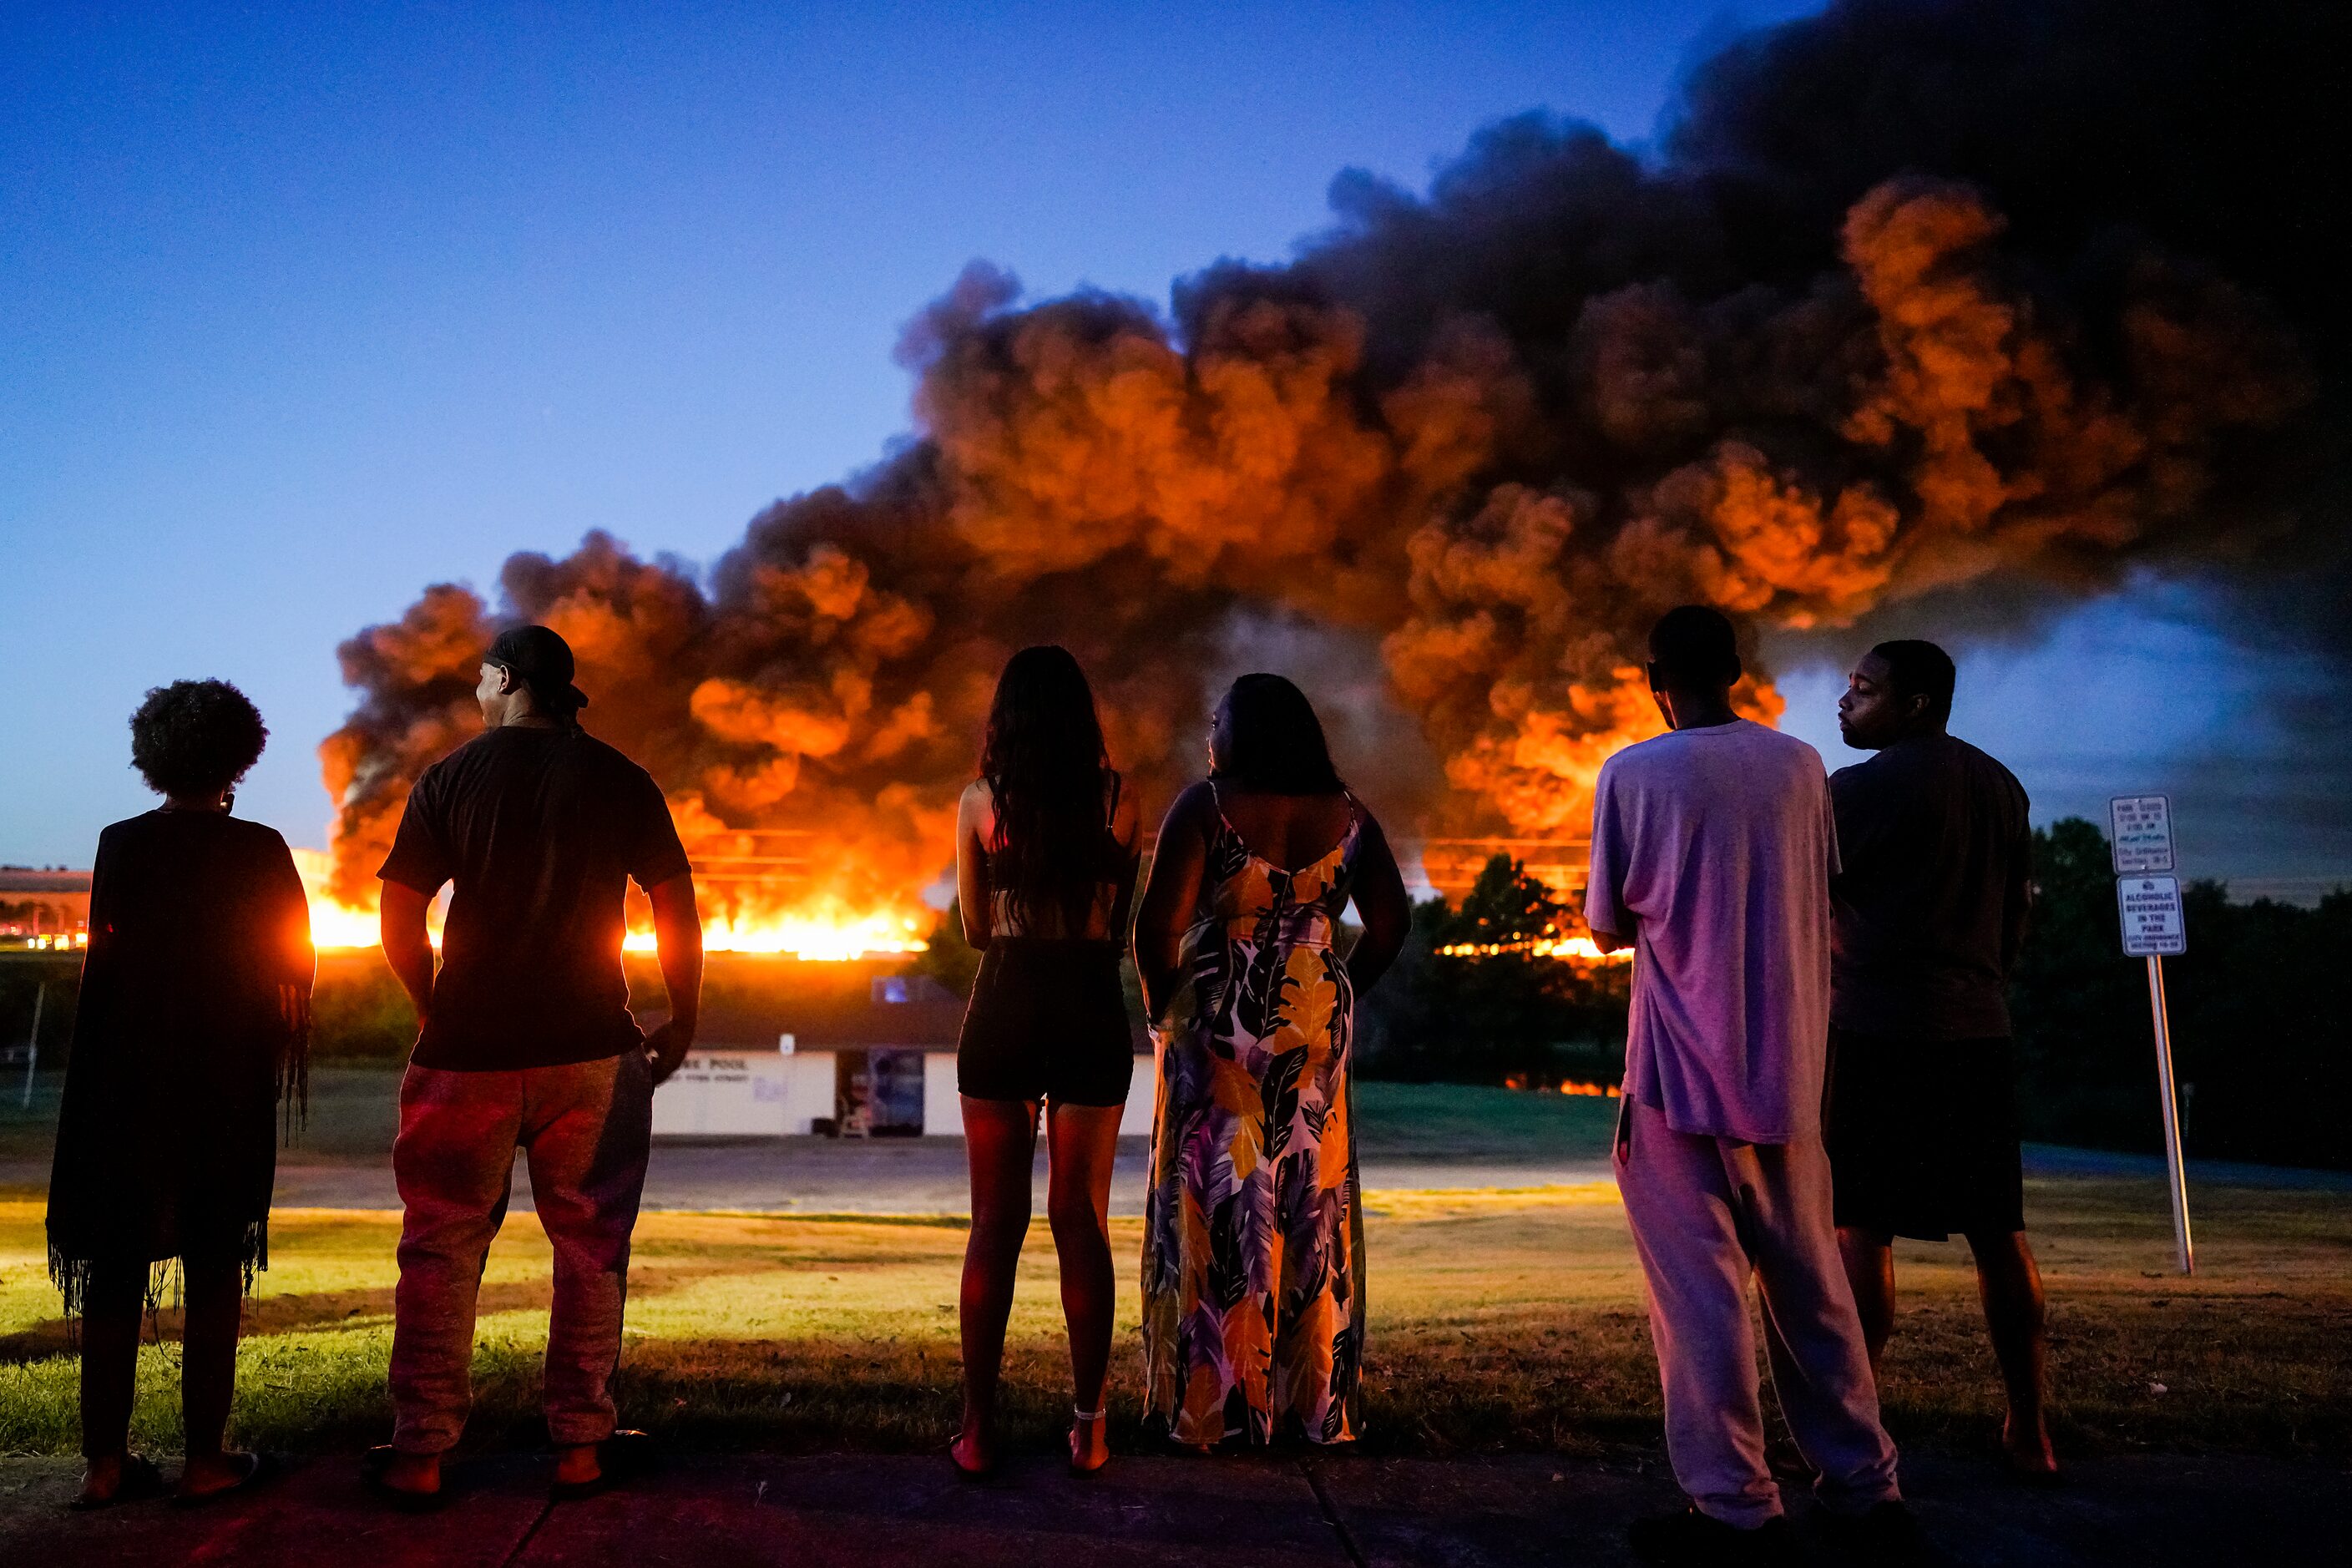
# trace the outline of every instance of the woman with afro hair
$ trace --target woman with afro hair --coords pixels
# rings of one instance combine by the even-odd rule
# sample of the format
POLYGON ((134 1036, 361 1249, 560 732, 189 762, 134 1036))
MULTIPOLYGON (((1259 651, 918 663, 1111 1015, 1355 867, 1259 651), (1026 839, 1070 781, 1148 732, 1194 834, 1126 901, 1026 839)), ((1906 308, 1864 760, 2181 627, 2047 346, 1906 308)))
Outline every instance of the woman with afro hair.
POLYGON ((131 720, 132 763, 163 800, 159 808, 104 828, 94 864, 88 942, 47 1215, 50 1268, 70 1316, 81 1317, 81 1408, 86 1478, 76 1509, 100 1508, 163 1491, 157 1467, 128 1449, 140 1327, 171 1262, 177 1260, 184 1314, 183 1375, 185 1459, 173 1500, 188 1507, 247 1488, 268 1474, 263 1457, 225 1449, 242 1296, 266 1260, 278 1112, 303 1097, 313 958, 304 893, 288 847, 273 829, 229 816, 236 784, 260 755, 268 734, 255 706, 232 684, 203 679, 152 689, 131 720))

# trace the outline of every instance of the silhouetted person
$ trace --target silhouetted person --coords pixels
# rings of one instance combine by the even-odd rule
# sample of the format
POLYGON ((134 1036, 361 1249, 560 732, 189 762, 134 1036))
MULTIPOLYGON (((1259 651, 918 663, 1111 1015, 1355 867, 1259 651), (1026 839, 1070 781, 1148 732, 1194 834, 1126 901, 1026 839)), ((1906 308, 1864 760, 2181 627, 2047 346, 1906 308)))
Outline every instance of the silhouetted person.
POLYGON ((1766 1464, 1748 1283, 1758 1281, 1774 1387, 1798 1447, 1814 1470, 1824 1527, 1874 1557, 1898 1560, 1918 1549, 1916 1526, 1898 1496, 1895 1451, 1883 1429, 1864 1338, 1837 1252, 1828 1161, 1819 1130, 1829 1015, 1829 879, 1839 865, 1827 782, 1812 748, 1734 713, 1728 693, 1743 673, 1732 626, 1717 611, 1696 605, 1669 611, 1651 632, 1648 678, 1670 732, 1619 751, 1597 780, 1586 912, 1596 943, 1605 951, 1637 948, 1616 1152, 1618 1184, 1644 1274, 1663 1384, 1669 1458, 1692 1509, 1635 1525, 1634 1551, 1648 1563, 1777 1562, 1792 1549, 1779 1488, 1766 1464))
POLYGON ((1161 826, 1134 938, 1136 961, 1159 1048, 1159 1095, 1144 1228, 1142 1311, 1148 1423, 1180 1447, 1200 1451, 1225 1441, 1257 1447, 1294 1435, 1317 1444, 1350 1443, 1360 1433, 1366 1267, 1352 1106, 1354 1005, 1400 954, 1411 912, 1399 869, 1377 819, 1343 786, 1312 704, 1290 680, 1263 672, 1240 677, 1218 705, 1208 739, 1209 777, 1180 794, 1161 826), (1335 945, 1340 918, 1352 901, 1363 931, 1344 958, 1335 945))
POLYGON ((2000 763, 1946 732, 1955 686, 1953 661, 1931 642, 1882 643, 1856 663, 1838 711, 1846 743, 1877 754, 1832 776, 1843 868, 1833 881, 1832 1067, 1827 1126, 1840 1244, 1874 1368, 1891 1331, 1895 1304, 1891 1238, 1966 1237, 1975 1258, 1983 1308, 2008 1396, 2002 1447, 2012 1468, 2026 1478, 2056 1474, 2043 1402, 2047 1349, 2041 1279, 2023 1226, 2015 1062, 2005 989, 2026 925, 2032 843, 2027 794, 2000 763))
POLYGON ((303 1095, 313 956, 304 891, 287 846, 272 828, 230 816, 235 784, 261 754, 268 732, 256 708, 231 684, 204 679, 152 689, 131 721, 133 764, 165 801, 158 809, 103 829, 94 865, 87 950, 56 1150, 47 1217, 50 1270, 82 1321, 81 1405, 86 1479, 77 1508, 96 1508, 162 1490, 154 1465, 128 1452, 140 1321, 153 1296, 152 1264, 178 1258, 185 1311, 182 1361, 185 1460, 176 1494, 193 1503, 250 1486, 268 1473, 261 1456, 225 1449, 243 1290, 266 1262, 279 1105, 303 1095))
POLYGON ((993 1465, 992 1428, 1003 1345, 1020 1250, 1029 1225, 1034 1155, 1041 1105, 1047 1121, 1049 1218, 1059 1264, 1075 1392, 1068 1460, 1074 1472, 1091 1475, 1108 1460, 1103 1392, 1116 1306, 1107 1210, 1118 1131, 1134 1064, 1119 961, 1140 853, 1136 800, 1110 763, 1090 688, 1077 661, 1063 647, 1044 645, 1016 652, 1001 675, 988 721, 979 777, 963 792, 959 809, 957 876, 967 939, 983 953, 959 1042, 958 1073, 971 1182, 972 1220, 961 1289, 964 1414, 950 1456, 966 1475, 984 1475, 993 1465))
POLYGON ((560 1498, 587 1496, 648 1463, 644 1433, 617 1434, 610 1383, 621 1350, 627 1263, 648 1157, 652 1088, 677 1068, 696 1033, 703 950, 690 869, 660 789, 639 765, 579 729, 572 651, 553 630, 527 625, 500 633, 482 665, 476 695, 488 729, 418 777, 381 876, 383 949, 416 1007, 421 1031, 403 1083, 394 1167, 404 1210, 390 1377, 395 1420, 393 1444, 370 1455, 369 1481, 388 1500, 420 1510, 441 1500, 441 1458, 457 1440, 468 1412, 478 1293, 485 1255, 504 1216, 516 1150, 527 1154, 535 1209, 553 1247, 553 1292, 542 1391, 560 1498), (629 1013, 623 960, 625 886, 633 879, 650 895, 670 1014, 648 1039, 629 1013), (438 973, 425 928, 428 901, 452 883, 438 973))

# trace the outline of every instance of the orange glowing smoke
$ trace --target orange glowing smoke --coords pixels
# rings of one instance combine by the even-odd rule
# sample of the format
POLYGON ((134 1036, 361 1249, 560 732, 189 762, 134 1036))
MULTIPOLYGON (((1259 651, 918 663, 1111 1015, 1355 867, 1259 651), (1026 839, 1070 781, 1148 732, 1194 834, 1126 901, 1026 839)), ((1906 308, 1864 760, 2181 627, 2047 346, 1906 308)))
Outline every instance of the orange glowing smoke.
MULTIPOLYGON (((663 785, 704 881, 714 945, 750 951, 905 950, 929 916, 918 896, 950 862, 954 800, 971 774, 995 671, 1024 643, 1061 640, 1094 677, 1114 756, 1152 812, 1198 771, 1203 713, 1216 685, 1278 647, 1378 671, 1387 707, 1426 742, 1421 773, 1355 778, 1395 831, 1560 837, 1582 831, 1601 763, 1660 726, 1639 671, 1646 626, 1675 603, 1715 604, 1742 625, 1754 674, 1735 694, 1741 711, 1768 723, 1781 710, 1756 638, 1844 626, 1889 601, 1981 580, 2106 581, 2150 551, 2187 552, 2236 436, 2279 423, 2311 396, 2297 349, 2246 295, 2154 256, 2106 292, 2063 298, 2062 276, 2008 253, 2005 218, 1975 187, 1896 179, 1853 201, 1813 276, 1739 276, 1720 254, 1687 267, 1664 255, 1673 225, 1612 245, 1594 233, 1697 197, 1587 132, 1481 143, 1428 199, 1359 192, 1340 227, 1285 269, 1222 266, 1184 283, 1170 315, 1094 293, 1019 308, 1013 280, 977 265, 905 335, 921 438, 856 482, 780 501, 707 574, 637 556, 600 532, 563 560, 520 553, 502 570, 499 618, 471 591, 445 584, 340 649, 359 705, 320 752, 338 812, 322 928, 357 921, 414 776, 474 731, 475 665, 500 617, 544 621, 573 645, 592 731, 642 762, 663 785)), ((1410 746, 1346 746, 1374 771, 1410 746)))

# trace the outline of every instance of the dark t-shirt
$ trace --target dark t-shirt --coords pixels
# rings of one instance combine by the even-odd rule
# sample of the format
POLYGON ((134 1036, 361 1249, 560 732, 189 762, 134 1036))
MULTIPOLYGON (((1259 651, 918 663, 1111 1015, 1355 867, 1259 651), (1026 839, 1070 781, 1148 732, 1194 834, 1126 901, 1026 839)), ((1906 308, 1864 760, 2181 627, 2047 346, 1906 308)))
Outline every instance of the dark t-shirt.
POLYGON ((412 1059, 424 1067, 475 1070, 511 1069, 602 1059, 638 1047, 643 1039, 629 1011, 622 958, 626 880, 648 889, 690 869, 663 797, 650 775, 619 752, 579 731, 505 726, 487 731, 425 770, 414 787, 381 878, 431 895, 446 880, 455 883, 428 1018, 412 1059))
POLYGON ((1994 1037, 2011 1033, 2004 987, 2024 931, 2032 839, 2027 793, 2003 765, 1966 742, 1938 733, 1901 741, 1831 777, 1843 871, 1831 883, 1833 915, 1832 1020, 1844 1030, 1937 1040, 1994 1037))

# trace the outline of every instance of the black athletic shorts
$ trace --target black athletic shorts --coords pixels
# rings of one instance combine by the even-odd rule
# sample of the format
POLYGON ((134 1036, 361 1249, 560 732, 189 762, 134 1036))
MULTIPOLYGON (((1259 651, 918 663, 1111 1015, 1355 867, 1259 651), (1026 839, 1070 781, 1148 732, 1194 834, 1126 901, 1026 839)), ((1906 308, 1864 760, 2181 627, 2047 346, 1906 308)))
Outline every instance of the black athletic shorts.
POLYGON ((1113 942, 996 936, 984 950, 961 1030, 958 1052, 958 1089, 968 1098, 1002 1100, 1039 1100, 1102 1107, 1125 1104, 1135 1061, 1126 1001, 1120 980, 1118 949, 1113 942))
POLYGON ((1824 1105, 1825 1140, 1832 1168, 1835 1224, 1917 1239, 1945 1240, 1954 1234, 2004 1234, 2023 1230, 2015 1057, 2010 1037, 1938 1040, 1856 1032, 1832 1026, 1829 1088, 1824 1105))

